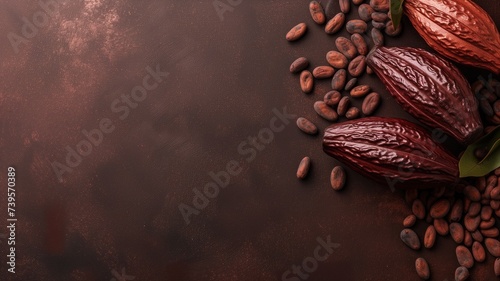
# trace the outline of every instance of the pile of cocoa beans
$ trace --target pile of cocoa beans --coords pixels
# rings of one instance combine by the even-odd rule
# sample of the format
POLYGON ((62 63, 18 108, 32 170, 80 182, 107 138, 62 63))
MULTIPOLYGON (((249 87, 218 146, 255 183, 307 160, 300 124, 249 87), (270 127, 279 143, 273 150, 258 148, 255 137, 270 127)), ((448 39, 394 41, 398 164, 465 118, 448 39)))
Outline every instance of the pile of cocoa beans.
MULTIPOLYGON (((302 92, 308 94, 314 91, 315 80, 331 79, 331 91, 324 94, 323 99, 315 102, 313 108, 320 117, 331 122, 339 122, 343 118, 350 120, 374 114, 381 101, 380 95, 372 91, 369 85, 358 85, 358 79, 365 73, 370 74, 374 73, 365 60, 370 48, 384 45, 384 33, 388 36, 398 36, 402 30, 401 24, 396 30, 390 20, 389 0, 370 0, 368 4, 361 0, 329 0, 324 7, 317 1, 310 1, 309 9, 314 25, 325 25, 324 30, 327 35, 334 35, 344 27, 351 34, 350 38, 339 36, 334 39, 336 49, 325 53, 325 64, 312 67, 306 57, 297 58, 290 65, 290 73, 299 74, 299 84, 302 92), (359 18, 347 20, 347 16, 353 8, 357 8, 359 18), (351 105, 352 99, 363 99, 361 109, 351 105), (336 12, 337 3, 341 11, 336 12)), ((403 221, 403 230, 400 235, 401 240, 411 249, 431 248, 439 241, 438 236, 449 236, 457 243, 456 252, 458 266, 455 272, 455 280, 466 280, 469 276, 469 271, 475 263, 484 263, 488 252, 496 258, 493 268, 496 275, 500 277, 500 251, 499 230, 496 226, 496 218, 500 217, 500 167, 485 176, 478 178, 475 183, 457 187, 450 185, 435 189, 406 189, 405 199, 411 212, 403 221), (416 233, 412 228, 419 220, 424 220, 429 225, 424 233, 416 233)), ((484 123, 491 126, 485 128, 485 134, 500 124, 500 82, 489 77, 472 83, 472 89, 476 96, 484 123)), ((343 166, 335 166, 332 170, 330 180, 331 187, 338 192, 344 188, 347 176, 343 166)), ((307 24, 302 22, 293 27, 286 35, 286 40, 292 42, 301 39, 309 28, 307 24)), ((306 134, 315 135, 321 132, 314 123, 304 117, 299 117, 296 123, 298 128, 306 134)), ((420 257, 415 262, 416 273, 425 280, 430 278, 431 268, 424 258, 420 257)), ((307 155, 300 163, 296 175, 301 180, 307 177, 312 161, 307 155)), ((477 152, 476 156, 481 159, 481 152, 477 152)))

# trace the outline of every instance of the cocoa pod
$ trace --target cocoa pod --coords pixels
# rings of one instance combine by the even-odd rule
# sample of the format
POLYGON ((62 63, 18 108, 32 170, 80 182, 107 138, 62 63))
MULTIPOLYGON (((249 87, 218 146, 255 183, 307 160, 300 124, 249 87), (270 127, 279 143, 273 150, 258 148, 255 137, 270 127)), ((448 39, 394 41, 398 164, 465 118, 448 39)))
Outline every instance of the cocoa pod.
POLYGON ((314 22, 321 25, 325 23, 326 19, 323 9, 320 3, 316 1, 311 1, 309 5, 309 10, 312 18, 314 22))
POLYGON ((483 68, 491 71, 500 74, 500 35, 494 22, 487 12, 473 1, 463 0, 408 0, 404 2, 404 10, 414 27, 427 44, 439 53, 457 62, 483 68))
POLYGON ((481 134, 483 128, 477 108, 477 104, 467 81, 455 66, 443 59, 421 49, 406 47, 379 47, 371 52, 367 57, 366 61, 384 83, 391 94, 408 112, 424 123, 434 128, 439 128, 463 143, 471 142, 481 134))
POLYGON ((458 163, 456 159, 439 145, 433 141, 429 133, 419 126, 403 119, 378 117, 368 117, 355 120, 329 126, 325 131, 323 141, 323 150, 329 155, 336 158, 358 172, 383 182, 391 181, 402 182, 456 182, 458 177, 458 163), (405 171, 412 171, 411 174, 405 171))

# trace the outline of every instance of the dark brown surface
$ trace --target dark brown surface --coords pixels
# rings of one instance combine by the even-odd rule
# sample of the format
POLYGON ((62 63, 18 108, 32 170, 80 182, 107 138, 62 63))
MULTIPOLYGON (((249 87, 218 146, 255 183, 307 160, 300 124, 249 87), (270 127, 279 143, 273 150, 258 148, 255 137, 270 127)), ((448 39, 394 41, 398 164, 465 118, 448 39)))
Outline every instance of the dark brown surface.
MULTIPOLYGON (((283 273, 313 254, 318 236, 340 244, 307 280, 419 280, 414 267, 415 258, 422 256, 429 262, 433 280, 452 280, 457 263, 452 239, 439 237, 433 250, 410 251, 399 239, 403 220, 410 212, 400 193, 373 183, 348 170, 348 185, 340 194, 329 187, 330 170, 337 162, 321 151, 321 136, 305 136, 292 122, 249 162, 238 151, 239 144, 268 126, 275 108, 309 118, 323 130, 328 124, 313 111, 313 103, 329 90, 329 81, 318 82, 312 95, 301 94, 297 75, 289 74, 289 64, 299 56, 309 57, 312 67, 326 64, 325 53, 334 48, 334 39, 313 23, 308 10, 308 1, 243 1, 220 20, 211 1, 64 1, 58 13, 16 55, 5 36, 0 46, 1 183, 0 226, 6 222, 6 166, 13 165, 17 170, 17 264, 15 277, 6 273, 6 240, 0 242, 0 280, 112 280, 112 271, 124 269, 137 280, 281 280, 283 273), (59 182, 50 165, 55 161, 64 162, 66 145, 73 147, 84 138, 80 130, 96 129, 101 118, 110 118, 116 127, 83 162, 59 182), (187 226, 178 209, 179 203, 192 204, 193 188, 201 189, 211 180, 208 173, 222 171, 230 160, 240 161, 243 169, 200 214, 191 216, 191 223, 187 226), (122 121, 109 109, 112 101, 143 82, 147 66, 157 66, 171 74, 122 121), (309 26, 309 31, 301 41, 290 43, 283 38, 291 27, 304 20, 309 26), (313 168, 306 182, 294 178, 298 163, 306 154, 312 158, 313 168)), ((0 1, 0 34, 20 33, 23 17, 31 18, 40 8, 32 1, 0 1)), ((364 75, 359 83, 368 83, 384 97, 377 115, 408 117, 377 81, 364 75)), ((424 43, 405 18, 402 38, 386 40, 387 45, 425 47, 424 43)), ((493 280, 493 258, 488 256, 486 265, 476 265, 471 272, 472 280, 493 280)), ((500 6, 498 1, 481 0, 477 3, 486 8, 499 26, 500 6)), ((468 67, 465 71, 470 81, 485 73, 468 67)), ((417 231, 422 239, 426 224, 418 221, 417 231)))

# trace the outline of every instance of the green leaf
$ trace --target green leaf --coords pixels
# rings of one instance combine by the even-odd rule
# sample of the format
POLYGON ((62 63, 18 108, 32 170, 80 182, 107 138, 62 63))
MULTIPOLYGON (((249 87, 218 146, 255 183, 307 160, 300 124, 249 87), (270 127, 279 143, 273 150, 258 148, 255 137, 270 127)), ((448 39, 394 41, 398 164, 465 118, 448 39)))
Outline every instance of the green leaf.
POLYGON ((476 142, 468 146, 461 158, 459 162, 460 177, 479 177, 487 174, 500 166, 500 126, 497 126, 494 130, 480 139, 476 142), (485 148, 489 151, 484 158, 480 160, 474 155, 474 151, 478 148, 485 148))
POLYGON ((396 29, 399 27, 403 13, 403 4, 404 0, 390 0, 390 11, 391 19, 395 30, 396 29))

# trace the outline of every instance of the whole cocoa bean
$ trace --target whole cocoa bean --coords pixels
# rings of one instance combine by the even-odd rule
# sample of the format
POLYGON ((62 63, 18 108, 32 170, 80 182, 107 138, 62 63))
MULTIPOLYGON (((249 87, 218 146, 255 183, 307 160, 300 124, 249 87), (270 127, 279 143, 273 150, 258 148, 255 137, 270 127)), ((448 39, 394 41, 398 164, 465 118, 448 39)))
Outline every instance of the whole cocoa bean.
POLYGON ((336 0, 328 0, 327 4, 325 6, 325 15, 330 19, 334 17, 336 12, 335 6, 336 0))
POLYGON ((286 40, 292 42, 290 41, 295 41, 299 39, 306 33, 307 29, 307 25, 304 23, 299 23, 299 24, 293 27, 286 35, 286 40))
POLYGON ((310 158, 306 156, 301 161, 298 167, 296 175, 298 179, 303 179, 307 177, 308 173, 310 168, 311 162, 310 158))
POLYGON ((372 40, 375 46, 383 46, 384 42, 384 39, 382 34, 379 29, 375 28, 372 28, 371 33, 372 40))
POLYGON ((347 22, 346 26, 346 30, 351 34, 358 33, 362 33, 366 32, 367 28, 367 26, 366 22, 362 20, 355 19, 347 22))
POLYGON ((359 5, 363 3, 365 1, 363 0, 354 0, 352 1, 354 5, 359 5))
POLYGON ((365 98, 362 105, 362 111, 364 115, 368 116, 373 114, 378 107, 381 101, 380 95, 375 92, 371 92, 373 93, 368 94, 365 98))
POLYGON ((328 34, 334 34, 338 32, 342 27, 344 25, 345 19, 345 14, 341 13, 337 13, 335 16, 328 21, 325 27, 325 32, 328 34))
POLYGON ((471 236, 473 240, 481 243, 482 241, 483 243, 484 238, 480 231, 479 230, 475 230, 475 231, 471 233, 471 236))
POLYGON ((318 115, 325 119, 325 120, 333 122, 337 120, 338 119, 338 115, 334 109, 333 109, 324 102, 322 101, 318 101, 314 103, 314 109, 318 115))
POLYGON ((403 225, 405 228, 409 228, 415 225, 416 221, 416 219, 417 219, 415 215, 411 214, 412 215, 408 215, 403 221, 403 225))
POLYGON ((300 72, 304 70, 309 66, 309 62, 307 58, 303 57, 298 57, 290 66, 290 72, 292 73, 296 73, 300 72))
POLYGON ((408 228, 407 228, 403 230, 400 235, 401 240, 410 248, 414 250, 419 250, 421 246, 420 241, 417 234, 412 230, 408 228))
POLYGON ((402 21, 399 25, 397 29, 394 29, 394 25, 393 25, 392 21, 388 21, 385 27, 384 32, 389 36, 394 37, 400 35, 402 31, 402 21))
POLYGON ((355 119, 359 117, 360 113, 359 109, 356 107, 352 107, 348 109, 345 115, 346 118, 350 120, 355 119))
POLYGON ((473 217, 477 216, 480 213, 481 209, 481 204, 478 202, 472 202, 467 213, 469 216, 473 217))
POLYGON ((350 91, 350 96, 354 98, 359 98, 363 97, 368 94, 371 90, 371 87, 368 85, 359 85, 355 87, 350 91))
POLYGON ((326 19, 323 9, 320 3, 316 1, 311 1, 309 5, 309 10, 312 18, 314 22, 321 25, 325 23, 326 19))
POLYGON ((465 230, 464 233, 465 231, 464 240, 464 245, 468 247, 471 247, 473 243, 473 239, 471 233, 465 230))
POLYGON ((496 115, 500 117, 500 98, 499 100, 495 101, 493 105, 493 109, 496 115))
POLYGON ((350 40, 344 37, 339 37, 335 40, 335 44, 339 52, 341 52, 348 60, 352 59, 356 56, 357 52, 356 48, 350 40))
POLYGON ((497 186, 491 190, 490 195, 491 199, 496 200, 500 200, 500 186, 497 186))
POLYGON ((351 91, 354 86, 355 86, 357 82, 357 78, 351 78, 346 84, 345 88, 344 89, 344 90, 349 91, 351 91))
POLYGON ((485 221, 489 220, 492 216, 493 210, 490 206, 483 206, 481 210, 481 215, 480 215, 482 220, 485 221))
POLYGON ((434 227, 435 228, 437 233, 442 236, 446 236, 449 232, 449 227, 447 222, 443 219, 434 219, 433 223, 434 227))
POLYGON ((500 258, 496 258, 494 264, 494 272, 497 277, 500 276, 500 258))
POLYGON ((340 92, 336 91, 330 91, 325 94, 323 102, 324 101, 327 105, 332 106, 334 106, 338 104, 341 98, 342 97, 340 92))
POLYGON ((433 225, 429 225, 426 230, 424 237, 424 247, 428 249, 432 248, 435 243, 436 237, 436 231, 433 225))
POLYGON ((371 15, 371 19, 375 21, 384 23, 388 18, 387 13, 377 12, 373 12, 371 15))
POLYGON ((326 59, 329 64, 335 68, 338 69, 346 68, 348 64, 348 59, 341 53, 337 51, 329 51, 326 55, 326 59))
POLYGON ((466 267, 460 266, 455 271, 455 281, 464 281, 468 279, 469 277, 469 271, 466 267))
POLYGON ((500 234, 498 229, 494 227, 488 229, 484 229, 480 230, 481 234, 485 237, 493 238, 497 238, 499 235, 500 234))
POLYGON ((472 246, 472 252, 474 259, 478 262, 484 262, 486 258, 486 253, 484 247, 479 242, 475 241, 472 246))
POLYGON ((466 197, 464 199, 464 211, 467 212, 470 206, 472 201, 471 202, 470 198, 466 197))
POLYGON ((475 187, 471 185, 465 186, 464 193, 470 200, 475 201, 480 201, 481 199, 481 195, 478 189, 475 187))
POLYGON ((297 119, 296 123, 298 128, 305 133, 310 135, 314 135, 318 133, 318 129, 312 122, 307 119, 303 117, 301 117, 297 119))
POLYGON ((371 22, 373 27, 376 29, 383 29, 386 25, 386 23, 385 22, 381 22, 373 20, 371 22))
POLYGON ((366 56, 368 53, 368 46, 365 40, 362 35, 358 33, 355 33, 351 35, 351 41, 356 48, 359 54, 366 56))
POLYGON ((467 230, 471 232, 474 232, 478 227, 481 220, 479 216, 473 217, 472 217, 467 214, 464 218, 464 224, 467 230))
POLYGON ((493 217, 492 216, 489 220, 481 221, 479 228, 482 229, 488 229, 494 226, 495 224, 495 218, 493 217))
POLYGON ((389 0, 370 0, 370 5, 374 10, 379 12, 383 12, 387 13, 389 10, 389 0))
POLYGON ((314 83, 313 77, 310 71, 306 70, 305 70, 301 72, 300 77, 300 82, 301 90, 305 93, 309 93, 312 91, 314 83))
POLYGON ((443 187, 436 188, 433 190, 433 194, 436 198, 440 198, 441 197, 445 194, 446 190, 446 186, 441 186, 443 187))
POLYGON ((474 260, 472 254, 469 250, 469 249, 462 245, 460 245, 456 247, 456 256, 459 264, 467 268, 471 268, 474 264, 474 260))
POLYGON ((500 243, 497 239, 491 238, 486 238, 485 240, 485 244, 487 249, 490 254, 496 257, 500 257, 500 243))
POLYGON ((350 9, 350 1, 348 0, 339 0, 339 4, 341 12, 345 14, 349 13, 350 9))
POLYGON ((437 201, 431 206, 430 213, 431 217, 436 218, 441 218, 445 217, 448 213, 450 209, 450 202, 446 199, 442 199, 437 201))
POLYGON ((329 78, 333 76, 335 71, 331 66, 318 66, 313 70, 313 74, 314 78, 320 79, 329 78))
POLYGON ((350 104, 350 100, 349 97, 345 96, 340 100, 340 101, 337 108, 337 112, 339 115, 340 116, 344 116, 346 113, 348 109, 350 104))
POLYGON ((360 76, 364 71, 366 67, 366 65, 365 56, 359 55, 361 56, 358 56, 351 61, 348 66, 348 71, 351 76, 356 77, 360 76))
POLYGON ((337 191, 339 191, 343 189, 345 185, 346 179, 346 174, 344 169, 340 166, 335 166, 332 170, 330 178, 330 182, 333 189, 337 191))
POLYGON ((361 4, 358 8, 358 14, 360 18, 364 21, 368 21, 372 19, 372 16, 371 16, 374 11, 374 10, 370 5, 366 4, 361 4))
POLYGON ((415 262, 415 266, 417 273, 419 277, 425 280, 428 280, 430 277, 430 271, 429 266, 427 262, 424 258, 417 258, 415 262))
POLYGON ((450 224, 449 228, 452 239, 458 244, 460 244, 463 242, 465 234, 464 231, 463 226, 459 223, 454 222, 450 224))
POLYGON ((491 200, 490 202, 490 206, 491 206, 493 210, 498 210, 500 207, 500 200, 491 200))
POLYGON ((457 199, 454 203, 450 213, 450 220, 454 222, 458 221, 461 219, 463 211, 463 202, 461 199, 457 199))
POLYGON ((334 75, 332 79, 331 86, 333 90, 340 91, 343 89, 346 83, 347 75, 347 73, 345 69, 339 69, 334 75))
MULTIPOLYGON (((420 219, 424 219, 426 214, 425 207, 423 203, 420 199, 417 199, 413 201, 412 207, 412 211, 415 216, 420 219)), ((364 110, 363 111, 364 113, 364 110)))

